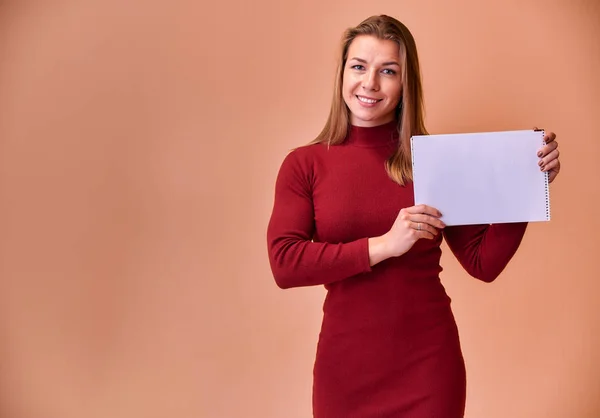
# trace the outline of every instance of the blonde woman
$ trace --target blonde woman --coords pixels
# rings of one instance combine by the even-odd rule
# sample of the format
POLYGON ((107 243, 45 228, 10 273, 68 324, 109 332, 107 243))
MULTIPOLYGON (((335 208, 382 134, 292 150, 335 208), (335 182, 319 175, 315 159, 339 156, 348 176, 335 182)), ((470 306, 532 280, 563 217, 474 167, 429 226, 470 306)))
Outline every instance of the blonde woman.
MULTIPOLYGON (((313 411, 315 418, 459 418, 464 416, 466 386, 465 369, 457 328, 449 299, 439 277, 442 239, 471 276, 487 282, 494 280, 504 269, 518 249, 527 227, 525 223, 445 227, 436 208, 414 204, 409 143, 411 135, 425 134, 421 78, 415 40, 405 25, 390 16, 372 16, 344 33, 331 109, 325 128, 311 144, 294 150, 284 159, 277 178, 274 205, 267 233, 269 259, 276 283, 282 288, 324 285, 327 290, 314 370, 313 411)), ((548 171, 551 182, 560 170, 555 134, 549 132, 538 154, 541 170, 548 171)))

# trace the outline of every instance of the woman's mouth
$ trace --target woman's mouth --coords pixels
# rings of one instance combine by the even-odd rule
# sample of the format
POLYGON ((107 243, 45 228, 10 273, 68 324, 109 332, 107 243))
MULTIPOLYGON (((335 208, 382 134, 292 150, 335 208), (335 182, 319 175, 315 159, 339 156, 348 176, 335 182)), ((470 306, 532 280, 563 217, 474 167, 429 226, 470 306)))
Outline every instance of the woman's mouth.
POLYGON ((360 103, 369 107, 374 105, 383 99, 376 99, 363 96, 356 95, 356 96, 360 103))

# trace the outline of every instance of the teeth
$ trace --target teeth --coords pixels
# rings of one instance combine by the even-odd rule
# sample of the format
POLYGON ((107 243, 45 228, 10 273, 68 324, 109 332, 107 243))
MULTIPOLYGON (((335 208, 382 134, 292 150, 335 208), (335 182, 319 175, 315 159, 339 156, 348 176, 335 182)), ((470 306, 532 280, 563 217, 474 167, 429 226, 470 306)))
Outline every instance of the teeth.
POLYGON ((372 104, 374 104, 378 101, 376 100, 370 99, 359 96, 357 96, 359 100, 365 103, 372 104))

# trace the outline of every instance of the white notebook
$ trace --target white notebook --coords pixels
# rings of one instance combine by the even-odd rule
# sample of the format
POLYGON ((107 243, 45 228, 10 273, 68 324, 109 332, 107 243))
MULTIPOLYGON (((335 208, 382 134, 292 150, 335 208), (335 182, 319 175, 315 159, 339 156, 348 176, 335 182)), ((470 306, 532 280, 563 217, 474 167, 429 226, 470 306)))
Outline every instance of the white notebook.
POLYGON ((411 137, 412 163, 415 204, 427 204, 441 211, 443 220, 448 226, 458 225, 550 221, 550 200, 547 173, 539 170, 537 153, 543 144, 544 131, 521 130, 513 131, 434 135, 419 135, 411 137))

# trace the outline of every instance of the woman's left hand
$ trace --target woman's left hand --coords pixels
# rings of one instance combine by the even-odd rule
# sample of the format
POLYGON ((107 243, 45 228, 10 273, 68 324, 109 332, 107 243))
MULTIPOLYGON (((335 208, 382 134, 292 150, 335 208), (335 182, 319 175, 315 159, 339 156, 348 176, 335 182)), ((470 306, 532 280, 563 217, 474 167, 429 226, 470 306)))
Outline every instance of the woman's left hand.
POLYGON ((538 150, 538 156, 540 159, 538 164, 541 171, 548 172, 548 181, 551 183, 556 177, 560 171, 560 166, 558 144, 556 140, 556 134, 552 132, 547 132, 544 138, 546 144, 538 150))

